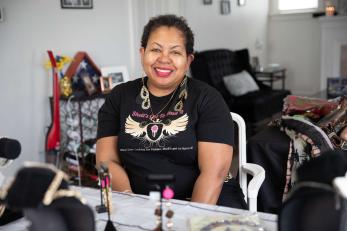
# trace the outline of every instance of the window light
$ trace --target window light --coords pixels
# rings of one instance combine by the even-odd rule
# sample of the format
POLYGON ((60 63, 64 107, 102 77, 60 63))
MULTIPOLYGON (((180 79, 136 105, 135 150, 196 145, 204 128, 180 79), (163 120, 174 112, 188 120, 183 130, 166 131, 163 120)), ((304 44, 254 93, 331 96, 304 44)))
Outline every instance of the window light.
POLYGON ((278 0, 278 8, 280 11, 293 10, 298 10, 311 9, 318 8, 318 0, 278 0))

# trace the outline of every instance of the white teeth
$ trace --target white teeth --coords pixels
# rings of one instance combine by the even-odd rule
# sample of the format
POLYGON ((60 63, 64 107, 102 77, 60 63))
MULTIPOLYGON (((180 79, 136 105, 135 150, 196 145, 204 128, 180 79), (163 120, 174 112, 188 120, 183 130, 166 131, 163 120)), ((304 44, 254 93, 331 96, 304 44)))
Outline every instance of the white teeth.
POLYGON ((168 73, 172 71, 170 70, 162 69, 156 68, 157 71, 162 72, 168 73))

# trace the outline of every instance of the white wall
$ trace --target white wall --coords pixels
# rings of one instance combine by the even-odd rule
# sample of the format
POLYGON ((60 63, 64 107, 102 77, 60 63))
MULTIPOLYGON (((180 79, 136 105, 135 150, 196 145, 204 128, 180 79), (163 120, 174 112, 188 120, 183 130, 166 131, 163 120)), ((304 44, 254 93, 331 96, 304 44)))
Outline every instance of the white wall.
MULTIPOLYGON (((271 0, 270 8, 268 44, 268 58, 269 62, 279 63, 286 67, 288 72, 287 73, 286 86, 291 90, 293 94, 311 96, 320 91, 320 89, 325 87, 321 83, 320 77, 321 73, 321 31, 318 18, 313 18, 311 13, 279 15, 274 8, 277 4, 277 0, 271 0)), ((319 0, 319 7, 318 11, 324 11, 325 4, 324 0, 319 0)), ((337 5, 338 0, 332 0, 331 3, 337 5)))
POLYGON ((48 103, 48 97, 51 91, 51 85, 48 74, 44 69, 43 64, 48 58, 46 50, 51 49, 57 54, 74 56, 77 51, 86 51, 98 66, 117 65, 125 65, 130 66, 129 37, 129 3, 125 0, 94 0, 94 8, 90 10, 79 10, 61 9, 59 0, 1 0, 0 5, 4 10, 4 21, 0 23, 0 135, 19 139, 22 145, 22 153, 19 160, 15 162, 14 167, 5 171, 13 171, 25 160, 43 160, 45 133, 46 126, 50 124, 50 117, 48 103))
POLYGON ((138 76, 140 72, 138 50, 140 43, 139 39, 145 19, 163 12, 172 13, 181 13, 186 17, 196 36, 196 50, 220 48, 238 49, 248 47, 253 55, 260 55, 264 63, 266 59, 266 53, 268 0, 247 1, 246 7, 238 7, 235 1, 231 1, 231 15, 220 15, 220 1, 215 0, 212 5, 203 5, 202 0, 140 0, 98 0, 94 0, 94 6, 92 10, 81 10, 61 9, 59 0, 0 0, 0 7, 4 7, 4 21, 0 23, 0 136, 2 135, 18 139, 22 145, 22 154, 11 169, 6 169, 5 174, 12 174, 25 160, 44 161, 44 149, 45 131, 51 120, 48 99, 51 94, 51 82, 49 72, 44 69, 43 64, 48 58, 46 53, 46 49, 52 49, 55 54, 74 56, 77 51, 86 51, 98 66, 127 65, 131 77, 138 76), (256 38, 264 44, 264 49, 257 54, 255 50, 256 38), (143 1, 147 8, 144 9, 143 1))
POLYGON ((312 14, 306 14, 280 15, 270 15, 269 26, 268 57, 269 63, 278 63, 287 68, 286 88, 291 89, 293 94, 304 95, 312 95, 320 90, 320 30, 318 20, 317 18, 312 18, 312 14))
POLYGON ((341 49, 343 45, 347 45, 347 15, 343 16, 325 17, 320 18, 319 21, 321 33, 321 73, 320 84, 322 90, 327 88, 327 77, 336 77, 343 76, 341 72, 341 65, 343 65, 341 62, 341 49))
POLYGON ((203 5, 203 0, 190 0, 185 2, 184 13, 190 25, 195 33, 196 44, 195 48, 199 51, 207 49, 224 48, 228 48, 233 50, 245 48, 249 48, 251 57, 255 55, 260 56, 260 63, 267 63, 266 57, 267 27, 267 23, 268 7, 269 1, 265 0, 247 1, 244 7, 237 6, 237 1, 231 0, 231 13, 226 15, 220 15, 220 1, 213 1, 213 5, 203 5), (255 45, 257 38, 263 45, 263 50, 256 50, 255 45))

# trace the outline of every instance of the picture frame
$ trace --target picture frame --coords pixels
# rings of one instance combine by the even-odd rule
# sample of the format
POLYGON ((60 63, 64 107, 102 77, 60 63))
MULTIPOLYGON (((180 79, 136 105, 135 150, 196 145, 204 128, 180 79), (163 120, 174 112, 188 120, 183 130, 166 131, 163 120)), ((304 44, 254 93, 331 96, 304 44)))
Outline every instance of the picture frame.
POLYGON ((93 7, 93 0, 61 0, 61 8, 64 9, 92 9, 93 7))
POLYGON ((220 5, 221 9, 221 14, 223 15, 230 14, 231 10, 231 9, 230 1, 228 0, 221 0, 220 4, 222 5, 220 5))
POLYGON ((0 7, 0 22, 2 22, 4 17, 3 13, 3 9, 4 8, 0 7))
POLYGON ((112 84, 112 78, 109 76, 101 76, 100 78, 100 82, 101 92, 104 93, 109 93, 107 92, 111 91, 112 87, 111 88, 112 84))
POLYGON ((337 11, 339 15, 347 15, 347 0, 339 0, 338 2, 337 11))
POLYGON ((85 87, 86 92, 87 90, 88 95, 90 95, 94 94, 97 90, 91 79, 89 75, 85 74, 87 75, 82 75, 81 77, 85 87))
POLYGON ((211 5, 213 0, 203 0, 203 4, 206 5, 211 5))
POLYGON ((246 4, 246 0, 238 0, 238 6, 245 6, 246 4))
POLYGON ((339 96, 346 95, 347 93, 347 78, 339 77, 330 77, 328 78, 327 79, 327 97, 328 99, 333 98, 335 98, 339 96))
POLYGON ((129 75, 126 66, 112 66, 108 67, 103 67, 101 68, 101 72, 102 76, 112 77, 111 78, 112 83, 111 85, 111 89, 117 85, 121 83, 126 82, 129 80, 129 75))

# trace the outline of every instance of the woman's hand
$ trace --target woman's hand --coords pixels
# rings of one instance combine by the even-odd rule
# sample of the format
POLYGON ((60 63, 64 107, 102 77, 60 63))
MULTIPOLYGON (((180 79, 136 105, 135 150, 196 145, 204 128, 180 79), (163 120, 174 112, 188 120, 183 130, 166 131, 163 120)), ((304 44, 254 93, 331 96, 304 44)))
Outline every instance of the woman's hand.
POLYGON ((195 183, 192 195, 192 201, 197 202, 212 204, 216 204, 218 200, 225 178, 229 171, 232 159, 233 150, 232 146, 226 144, 207 142, 198 142, 198 159, 200 171, 200 174, 195 183))
POLYGON ((109 137, 106 137, 98 139, 96 145, 96 163, 98 167, 102 163, 107 164, 111 178, 112 189, 116 191, 125 192, 132 192, 128 176, 124 169, 121 165, 118 153, 118 136, 113 136, 109 137))

